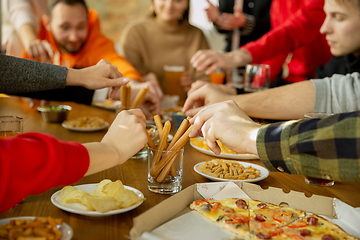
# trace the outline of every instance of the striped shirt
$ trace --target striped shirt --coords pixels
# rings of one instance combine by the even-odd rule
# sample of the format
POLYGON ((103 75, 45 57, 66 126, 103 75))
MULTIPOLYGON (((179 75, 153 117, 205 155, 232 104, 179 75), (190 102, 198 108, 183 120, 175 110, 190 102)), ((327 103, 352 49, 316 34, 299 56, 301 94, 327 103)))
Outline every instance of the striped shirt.
POLYGON ((260 158, 263 163, 269 170, 274 171, 285 172, 291 174, 302 174, 313 177, 325 179, 332 179, 337 181, 360 182, 360 111, 347 113, 337 114, 326 118, 304 119, 265 125, 260 128, 257 138, 257 148, 260 158))

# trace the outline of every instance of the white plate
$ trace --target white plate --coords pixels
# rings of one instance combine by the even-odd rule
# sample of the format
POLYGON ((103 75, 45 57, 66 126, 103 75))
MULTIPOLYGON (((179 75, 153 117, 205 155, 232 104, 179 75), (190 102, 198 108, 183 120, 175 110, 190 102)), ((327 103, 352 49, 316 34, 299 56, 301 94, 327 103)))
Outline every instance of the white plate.
POLYGON ((237 161, 235 162, 242 164, 245 168, 249 166, 251 166, 255 168, 260 170, 260 177, 253 179, 239 180, 235 180, 219 178, 213 177, 208 175, 204 173, 199 171, 199 167, 204 164, 206 163, 204 162, 199 163, 194 166, 194 170, 199 174, 211 180, 215 181, 219 181, 226 182, 233 181, 252 182, 256 182, 264 179, 268 177, 269 175, 269 171, 265 168, 259 165, 245 162, 237 161))
POLYGON ((105 121, 104 122, 105 125, 97 127, 92 128, 88 128, 72 127, 67 125, 63 123, 62 122, 62 126, 67 129, 72 131, 85 132, 93 132, 102 130, 108 127, 109 125, 109 123, 105 121))
POLYGON ((117 100, 117 101, 114 100, 109 103, 111 104, 104 102, 93 102, 92 105, 97 107, 109 110, 116 110, 117 107, 121 105, 121 102, 117 100))
MULTIPOLYGON (((71 227, 67 224, 63 222, 64 223, 60 226, 58 226, 58 227, 62 234, 62 236, 60 240, 70 240, 73 236, 73 231, 71 227)), ((33 216, 26 216, 22 217, 17 217, 2 219, 0 221, 0 225, 8 224, 11 221, 9 220, 26 219, 35 219, 35 217, 33 216)))
POLYGON ((205 149, 195 146, 190 140, 190 145, 197 150, 205 154, 216 157, 220 158, 235 159, 244 159, 249 160, 254 159, 258 159, 260 158, 256 155, 252 154, 235 154, 225 153, 221 153, 218 155, 213 152, 210 150, 205 149))
MULTIPOLYGON (((105 213, 101 213, 94 211, 90 211, 83 205, 79 203, 64 203, 60 201, 61 199, 61 190, 60 190, 56 192, 51 196, 51 202, 57 207, 65 211, 91 217, 100 217, 118 214, 126 212, 131 210, 137 207, 142 204, 143 201, 140 202, 130 207, 111 211, 105 213)), ((74 186, 75 188, 80 190, 84 190, 90 194, 97 188, 97 184, 83 184, 85 185, 80 185, 74 186)), ((142 192, 134 188, 127 186, 124 185, 125 189, 128 189, 135 192, 139 197, 144 198, 144 196, 142 192)))

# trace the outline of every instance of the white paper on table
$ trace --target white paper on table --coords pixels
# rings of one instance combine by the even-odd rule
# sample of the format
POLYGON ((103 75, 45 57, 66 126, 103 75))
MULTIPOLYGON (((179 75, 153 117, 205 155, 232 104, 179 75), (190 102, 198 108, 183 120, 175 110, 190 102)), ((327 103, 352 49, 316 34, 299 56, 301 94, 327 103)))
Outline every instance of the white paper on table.
MULTIPOLYGON (((217 225, 215 225, 209 220, 204 218, 199 212, 191 211, 162 225, 155 229, 150 233, 146 232, 137 240, 169 240, 167 239, 176 240, 192 240, 205 239, 209 240, 214 239, 218 240, 221 239, 229 239, 238 236, 217 225)), ((225 182, 224 183, 208 184, 197 184, 197 190, 205 199, 212 198, 216 199, 233 198, 245 198, 250 199, 243 190, 238 187, 234 182, 225 182)))
POLYGON ((333 205, 337 215, 338 219, 333 219, 323 216, 326 219, 336 224, 349 234, 354 236, 358 238, 360 238, 360 208, 355 208, 345 203, 338 199, 334 198, 333 205))

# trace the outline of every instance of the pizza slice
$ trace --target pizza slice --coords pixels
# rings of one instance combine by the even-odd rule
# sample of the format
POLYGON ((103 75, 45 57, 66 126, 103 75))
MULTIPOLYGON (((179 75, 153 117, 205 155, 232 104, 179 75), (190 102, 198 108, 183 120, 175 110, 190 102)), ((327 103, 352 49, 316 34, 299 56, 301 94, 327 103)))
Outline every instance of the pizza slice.
POLYGON ((272 239, 275 240, 285 239, 304 240, 314 239, 315 240, 334 240, 338 239, 347 240, 352 240, 359 239, 350 235, 338 226, 331 222, 319 216, 315 215, 311 215, 305 218, 297 219, 296 221, 285 226, 278 231, 279 235, 273 236, 272 239))
POLYGON ((200 199, 193 202, 190 206, 191 209, 198 212, 208 219, 222 227, 246 239, 250 239, 249 228, 249 207, 248 200, 240 198, 228 198, 222 200, 206 199, 200 199))
POLYGON ((250 212, 249 219, 250 233, 253 239, 269 239, 273 236, 281 235, 281 228, 291 223, 300 218, 306 216, 304 211, 293 209, 295 208, 278 206, 273 204, 255 200, 250 200, 249 203, 250 212))

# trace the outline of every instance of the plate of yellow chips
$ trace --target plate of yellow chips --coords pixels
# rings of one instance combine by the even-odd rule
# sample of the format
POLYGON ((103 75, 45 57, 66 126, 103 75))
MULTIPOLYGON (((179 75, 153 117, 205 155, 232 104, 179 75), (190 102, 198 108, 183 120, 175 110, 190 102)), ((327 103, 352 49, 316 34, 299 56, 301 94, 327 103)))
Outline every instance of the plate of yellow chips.
POLYGON ((210 150, 206 143, 204 139, 200 137, 196 137, 198 138, 191 138, 190 141, 190 145, 197 150, 205 154, 212 156, 221 158, 234 159, 244 159, 248 160, 253 159, 258 159, 260 158, 256 155, 252 154, 240 154, 233 151, 229 149, 223 144, 219 141, 217 141, 218 144, 221 150, 221 151, 220 155, 216 155, 213 151, 210 150))
POLYGON ((113 182, 110 180, 106 179, 97 184, 88 184, 73 186, 66 186, 52 195, 51 202, 57 207, 65 211, 92 217, 100 217, 123 213, 131 210, 141 205, 145 199, 142 192, 134 188, 122 184, 120 180, 113 182))

